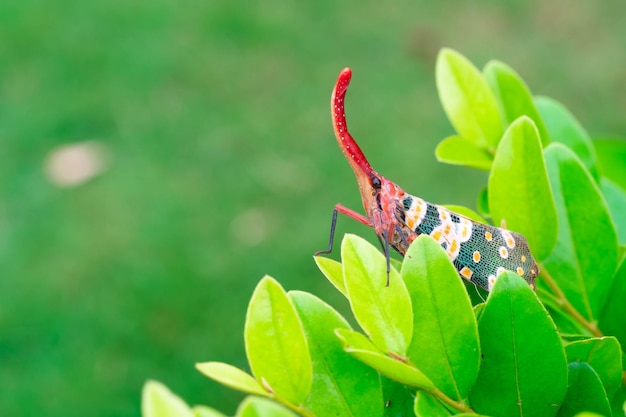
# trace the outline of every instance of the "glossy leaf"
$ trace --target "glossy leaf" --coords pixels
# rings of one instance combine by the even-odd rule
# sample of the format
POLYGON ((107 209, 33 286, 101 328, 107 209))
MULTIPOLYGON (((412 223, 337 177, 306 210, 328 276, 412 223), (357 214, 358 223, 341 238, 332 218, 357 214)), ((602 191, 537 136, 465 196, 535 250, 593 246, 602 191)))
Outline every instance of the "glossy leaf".
POLYGON ((449 120, 456 130, 458 135, 489 151, 493 151, 497 145, 502 133, 501 119, 497 102, 489 86, 478 69, 468 60, 456 51, 444 48, 438 55, 436 65, 436 82, 440 100, 449 120))
POLYGON ((483 310, 484 312, 485 303, 483 303, 485 302, 474 305, 473 309, 477 322, 482 314, 483 310))
MULTIPOLYGON (((579 322, 563 309, 562 302, 546 288, 542 285, 537 288, 537 295, 539 296, 562 335, 580 334, 586 332, 579 322)), ((586 339, 588 336, 584 336, 586 339)))
POLYGON ((394 358, 388 357, 383 353, 365 336, 352 330, 341 329, 337 329, 336 333, 343 343, 346 351, 364 363, 380 372, 382 374, 398 382, 415 387, 425 389, 432 389, 434 385, 420 370, 394 358))
POLYGON ((454 416, 459 417, 489 417, 487 416, 471 413, 460 413, 462 414, 457 414, 454 416))
POLYGON ((301 322, 281 285, 271 277, 266 276, 258 284, 253 294, 248 308, 244 332, 246 352, 253 375, 263 386, 268 387, 278 396, 287 400, 296 405, 301 404, 308 396, 312 380, 311 358, 301 322))
POLYGON ((610 180, 606 178, 600 178, 600 188, 606 202, 612 218, 615 224, 619 243, 622 244, 626 244, 626 216, 623 215, 626 213, 626 191, 610 180))
POLYGON ((622 379, 622 361, 620 345, 616 338, 612 337, 603 337, 601 338, 593 338, 572 342, 565 346, 566 353, 568 362, 584 362, 589 364, 598 375, 608 395, 613 394, 620 386, 622 379))
MULTIPOLYGON (((464 285, 467 293, 470 298, 471 304, 474 306, 484 303, 487 298, 489 292, 482 288, 478 287, 472 283, 466 280, 461 280, 464 285)), ((476 311, 474 311, 475 315, 476 317, 476 311)))
POLYGON ((484 76, 494 92, 500 106, 506 125, 509 125, 522 116, 526 116, 532 120, 537 128, 541 142, 544 147, 550 142, 550 138, 541 116, 535 105, 532 95, 522 78, 511 68, 502 62, 496 61, 490 61, 486 66, 484 70, 484 76))
POLYGON ((304 406, 318 416, 332 415, 337 416, 357 416, 380 415, 383 404, 380 379, 376 371, 354 358, 344 351, 342 344, 334 333, 334 329, 351 329, 343 317, 320 299, 306 292, 293 291, 288 294, 294 304, 303 324, 309 345, 313 367, 313 381, 310 394, 304 406))
POLYGON ((410 298, 404 283, 395 269, 391 269, 389 277, 389 286, 385 286, 387 282, 386 261, 380 251, 365 240, 355 235, 347 234, 342 241, 342 256, 344 280, 346 289, 353 313, 359 324, 377 346, 386 352, 393 352, 398 355, 404 356, 411 339, 413 323, 410 298))
POLYGON ((545 151, 546 161, 558 213, 559 235, 554 251, 544 264, 568 299, 579 312, 590 321, 596 320, 609 292, 612 282, 613 275, 617 265, 617 236, 605 202, 597 185, 582 163, 570 149, 559 143, 553 143, 545 151))
POLYGON ((494 224, 498 225, 505 219, 507 228, 522 234, 526 237, 531 251, 538 260, 543 260, 548 256, 554 246, 557 235, 556 210, 549 183, 545 164, 537 131, 531 119, 524 116, 511 123, 498 147, 488 182, 489 194, 488 192, 489 207, 494 224))
POLYGON ((618 416, 622 416, 626 415, 626 384, 622 384, 620 388, 610 399, 611 406, 613 411, 613 415, 616 417, 618 416))
POLYGON ((415 397, 414 406, 414 412, 416 417, 446 417, 452 415, 442 403, 432 396, 423 391, 418 391, 415 397))
POLYGON ((380 377, 383 390, 384 408, 384 416, 388 417, 411 416, 413 411, 414 394, 415 390, 414 389, 382 375, 380 377))
POLYGON ((237 390, 251 394, 264 395, 269 395, 262 387, 257 380, 247 373, 240 369, 225 363, 215 362, 197 363, 196 368, 206 376, 224 385, 237 390))
POLYGON ((480 191, 480 192, 477 198, 477 209, 481 216, 486 217, 491 217, 489 205, 488 190, 487 186, 480 191))
POLYGON ((192 409, 193 412, 195 417, 226 417, 226 415, 210 407, 204 406, 194 406, 192 409))
POLYGON ((426 374, 443 393, 456 400, 461 400, 467 397, 469 390, 475 381, 478 373, 480 352, 476 319, 469 297, 456 271, 444 249, 430 236, 421 235, 411 245, 406 254, 401 273, 410 294, 414 313, 413 325, 414 335, 407 354, 416 367, 426 374))
POLYGON ((295 413, 284 407, 268 399, 257 397, 247 397, 240 405, 237 410, 236 417, 298 417, 295 413))
POLYGON ((599 326, 604 333, 614 336, 618 339, 621 345, 622 351, 626 351, 626 326, 624 323, 626 315, 626 260, 622 260, 615 274, 608 298, 600 315, 599 326))
POLYGON ((567 390, 567 368, 564 351, 555 326, 535 294, 525 281, 516 274, 507 271, 499 276, 483 310, 478 324, 482 353, 482 362, 477 381, 470 394, 470 403, 476 412, 489 415, 506 416, 554 416, 567 390))
POLYGON ((488 222, 482 216, 470 209, 466 207, 457 205, 444 205, 444 207, 453 212, 460 215, 468 218, 472 220, 480 223, 487 224, 488 222))
POLYGON ((601 139, 597 138, 593 140, 598 162, 598 169, 601 175, 609 179, 619 185, 622 189, 626 190, 626 164, 623 162, 626 161, 626 139, 619 138, 611 139, 601 139))
POLYGON ((320 256, 314 256, 314 259, 317 265, 320 270, 324 275, 331 283, 338 290, 346 297, 346 291, 343 276, 343 268, 341 263, 329 258, 324 257, 320 256))
POLYGON ((438 161, 450 164, 466 166, 488 171, 491 166, 494 154, 490 154, 486 149, 480 147, 473 141, 460 136, 449 136, 441 141, 436 147, 435 154, 438 161))
POLYGON ((142 398, 141 407, 142 417, 194 417, 194 414, 188 405, 179 397, 173 393, 164 385, 158 381, 149 380, 144 385, 142 392, 142 398))
POLYGON ((598 179, 597 165, 595 151, 590 136, 582 126, 564 105, 553 99, 546 97, 535 97, 535 103, 544 121, 552 142, 558 142, 563 144, 572 150, 580 159, 594 178, 598 179))
POLYGON ((556 417, 567 417, 574 416, 579 412, 595 412, 603 416, 611 416, 611 411, 607 396, 605 392, 600 379, 591 366, 584 362, 571 362, 568 367, 568 388, 566 397, 556 417))

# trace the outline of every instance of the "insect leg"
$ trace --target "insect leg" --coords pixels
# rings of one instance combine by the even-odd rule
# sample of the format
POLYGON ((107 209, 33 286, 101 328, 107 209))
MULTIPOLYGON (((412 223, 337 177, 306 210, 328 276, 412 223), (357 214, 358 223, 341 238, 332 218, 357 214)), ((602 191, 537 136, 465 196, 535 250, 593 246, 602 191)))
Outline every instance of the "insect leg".
POLYGON ((314 256, 331 253, 333 247, 335 230, 337 221, 337 214, 341 213, 348 216, 361 223, 367 226, 372 227, 372 225, 368 218, 338 203, 334 208, 331 223, 331 227, 328 248, 325 250, 318 251, 314 253, 314 256))
POLYGON ((389 286, 390 274, 390 248, 387 230, 382 232, 382 237, 379 235, 377 235, 385 256, 386 262, 386 269, 387 277, 386 286, 388 287, 389 286))

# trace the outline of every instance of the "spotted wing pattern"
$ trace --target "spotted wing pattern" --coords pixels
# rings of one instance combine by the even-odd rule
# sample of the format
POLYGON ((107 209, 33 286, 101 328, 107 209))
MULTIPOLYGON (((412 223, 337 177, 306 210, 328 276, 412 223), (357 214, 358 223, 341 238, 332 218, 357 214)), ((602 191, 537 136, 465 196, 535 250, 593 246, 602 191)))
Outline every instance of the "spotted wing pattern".
POLYGON ((426 234, 434 238, 446 251, 461 277, 490 291, 498 276, 505 270, 513 271, 520 275, 534 288, 534 281, 538 273, 538 267, 530 252, 526 239, 520 234, 496 227, 476 222, 439 206, 427 202, 417 197, 406 194, 402 200, 403 220, 404 226, 411 231, 408 237, 394 246, 402 253, 406 252, 406 247, 417 235, 426 234))

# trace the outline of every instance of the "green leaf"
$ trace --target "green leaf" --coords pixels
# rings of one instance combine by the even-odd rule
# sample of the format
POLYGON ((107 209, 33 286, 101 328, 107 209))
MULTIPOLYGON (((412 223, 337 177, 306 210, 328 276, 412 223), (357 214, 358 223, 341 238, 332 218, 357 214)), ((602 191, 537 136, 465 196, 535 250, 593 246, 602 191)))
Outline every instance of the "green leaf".
POLYGON ((592 367, 584 362, 573 362, 568 365, 569 378, 567 394, 559 411, 556 417, 566 417, 573 416, 582 411, 595 412, 603 416, 611 416, 611 409, 605 392, 600 379, 592 367))
POLYGON ((179 397, 173 393, 164 385, 158 381, 149 380, 144 385, 142 392, 142 401, 141 405, 142 417, 194 417, 194 414, 186 403, 179 397))
MULTIPOLYGON (((486 290, 477 286, 471 282, 466 280, 462 280, 465 287, 467 293, 473 306, 476 306, 482 303, 484 303, 487 298, 489 292, 486 290)), ((478 317, 476 309, 474 312, 475 317, 478 317)))
POLYGON ((523 279, 514 273, 507 271, 499 276, 483 310, 478 325, 483 359, 477 381, 470 394, 470 402, 474 411, 488 415, 507 416, 554 416, 564 396, 567 386, 567 368, 564 351, 554 324, 534 293, 523 279))
POLYGON ((596 139, 593 141, 596 152, 598 163, 598 169, 601 175, 609 179, 619 185, 622 189, 626 190, 626 140, 622 139, 596 139))
POLYGON ((389 357, 384 354, 368 339, 363 335, 352 330, 341 329, 337 329, 335 333, 343 343, 346 351, 364 363, 380 372, 382 374, 398 382, 415 387, 425 389, 433 389, 434 385, 420 370, 394 358, 389 357))
POLYGON ((456 214, 460 215, 472 220, 480 223, 487 224, 487 222, 482 216, 470 209, 466 207, 458 205, 444 205, 444 207, 456 214))
POLYGON ((626 415, 626 384, 622 384, 618 391, 610 399, 610 401, 614 416, 622 416, 626 415))
POLYGON ((473 309, 477 322, 482 314, 483 310, 484 312, 485 303, 483 303, 485 302, 474 305, 473 309))
POLYGON ((624 324, 624 319, 626 316, 626 260, 622 260, 615 274, 608 298, 603 308, 599 321, 599 326, 605 334, 609 334, 615 336, 619 341, 623 351, 626 351, 626 327, 624 324))
MULTIPOLYGON (((563 309, 562 301, 560 300, 546 288, 542 285, 537 288, 537 294, 542 301, 563 337, 566 335, 575 334, 579 334, 585 331, 581 328, 581 324, 568 312, 563 309)), ((586 334, 583 338, 589 338, 586 334)))
POLYGON ((621 244, 626 244, 626 216, 623 215, 626 213, 626 191, 610 180, 606 178, 600 178, 600 187, 603 195, 606 202, 612 218, 615 224, 619 242, 621 244))
POLYGON ((617 265, 617 236, 605 202, 597 185, 582 163, 570 149, 559 143, 553 143, 545 151, 546 162, 557 207, 559 230, 558 240, 553 252, 544 265, 575 308, 590 321, 596 320, 607 297, 612 283, 613 275, 617 265))
POLYGON ((501 119, 496 99, 479 70, 468 60, 456 51, 444 48, 439 53, 436 64, 436 82, 440 100, 449 120, 460 136, 482 148, 492 152, 497 145, 502 133, 501 119))
POLYGON ((432 396, 423 391, 418 391, 415 398, 414 407, 414 412, 416 417, 446 417, 452 415, 442 403, 432 396))
POLYGON ((266 276, 258 284, 252 296, 247 313, 244 333, 246 352, 253 375, 264 387, 268 387, 278 396, 296 405, 301 404, 307 397, 311 387, 312 377, 311 360, 307 343, 302 325, 294 308, 280 284, 271 277, 266 276))
POLYGON ((462 414, 457 414, 454 416, 459 417, 489 417, 487 416, 471 413, 460 413, 462 414))
POLYGON ((224 385, 237 390, 248 393, 267 396, 269 395, 257 381, 252 376, 240 369, 228 364, 219 362, 208 362, 204 363, 197 363, 196 368, 206 376, 224 385))
POLYGON ((298 417, 296 414, 284 407, 268 399, 256 397, 246 397, 237 409, 236 417, 298 417))
POLYGON ((553 99, 546 97, 535 97, 535 103, 545 123, 552 142, 558 142, 564 144, 576 154, 587 168, 594 178, 598 179, 597 165, 595 151, 590 137, 582 126, 564 105, 553 99))
POLYGON ((194 406, 192 410, 194 414, 195 417, 226 417, 226 415, 210 407, 204 406, 199 406, 194 406))
POLYGON ((347 296, 343 277, 342 264, 332 259, 320 256, 314 256, 314 259, 317 265, 320 270, 324 275, 333 285, 338 290, 345 296, 347 296))
POLYGON ((494 92, 498 101, 507 126, 512 123, 521 116, 527 116, 532 120, 537 128, 540 140, 543 146, 547 146, 550 141, 549 135, 542 118, 534 103, 532 95, 530 91, 520 76, 511 68, 502 62, 496 61, 490 61, 486 66, 484 70, 484 76, 494 92))
POLYGON ((414 397, 414 389, 381 375, 380 377, 383 390, 384 406, 384 416, 388 417, 412 416, 414 397))
POLYGON ((471 167, 483 170, 489 171, 493 159, 493 155, 489 153, 483 148, 477 146, 475 142, 460 136, 449 136, 441 141, 436 147, 435 154, 438 161, 455 165, 459 165, 471 167))
POLYGON ((409 295, 404 283, 395 269, 391 269, 389 277, 389 286, 385 286, 387 282, 386 261, 381 252, 365 240, 355 235, 347 234, 342 241, 342 254, 344 281, 353 313, 362 329, 367 333, 374 343, 386 352, 393 352, 398 355, 405 356, 412 334, 412 313, 409 295))
POLYGON ((607 394, 612 395, 619 388, 622 378, 622 361, 620 345, 615 337, 604 337, 600 338, 590 338, 585 340, 575 341, 565 346, 566 353, 568 362, 584 362, 589 364, 598 375, 602 383, 607 394))
POLYGON ((413 338, 407 354, 416 367, 426 374, 440 390, 453 399, 460 400, 466 398, 470 389, 477 377, 480 359, 477 324, 471 302, 458 274, 444 249, 430 236, 421 235, 411 245, 407 251, 401 272, 402 277, 409 291, 414 311, 413 338))
POLYGON ((489 205, 488 194, 488 187, 484 187, 480 192, 477 198, 477 209, 481 216, 486 217, 491 217, 489 205))
POLYGON ((488 194, 489 206, 494 224, 499 225, 502 220, 506 220, 506 227, 524 235, 534 256, 540 260, 546 259, 554 246, 557 234, 556 213, 554 201, 552 196, 538 134, 533 122, 528 117, 522 116, 510 125, 498 147, 488 182, 489 193, 488 194))
POLYGON ((311 353, 313 368, 313 381, 310 394, 305 403, 306 408, 312 411, 317 416, 331 415, 336 416, 357 416, 380 415, 383 405, 380 379, 378 373, 344 351, 342 344, 334 334, 335 329, 351 329, 343 317, 320 299, 308 293, 292 290, 288 295, 294 304, 303 323, 311 353))

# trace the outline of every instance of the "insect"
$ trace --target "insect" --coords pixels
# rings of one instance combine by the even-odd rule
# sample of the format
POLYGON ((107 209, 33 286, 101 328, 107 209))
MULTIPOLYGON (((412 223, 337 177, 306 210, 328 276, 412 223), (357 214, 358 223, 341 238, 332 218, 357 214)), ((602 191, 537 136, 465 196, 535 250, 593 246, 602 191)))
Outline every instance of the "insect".
POLYGON ((346 122, 344 104, 346 93, 352 74, 350 68, 345 68, 339 75, 331 96, 331 112, 335 135, 339 145, 356 176, 367 217, 340 204, 335 205, 332 218, 329 244, 327 249, 316 253, 316 255, 331 253, 338 213, 346 215, 374 229, 382 246, 387 262, 387 273, 390 269, 390 246, 404 256, 412 241, 422 234, 428 234, 444 248, 460 276, 478 286, 490 291, 499 275, 506 270, 514 271, 524 278, 532 288, 539 269, 529 249, 526 239, 520 234, 501 228, 477 222, 440 206, 429 203, 404 191, 397 185, 374 171, 362 151, 349 132, 346 122))

